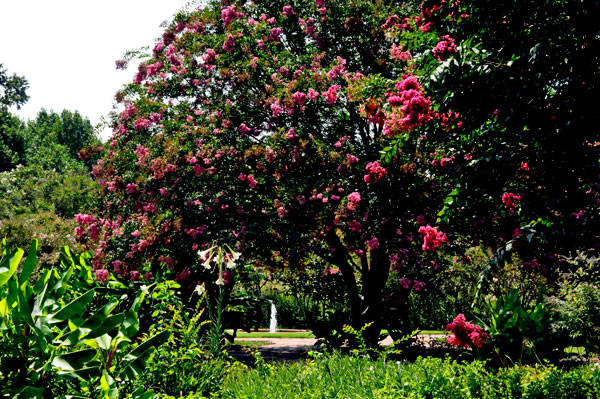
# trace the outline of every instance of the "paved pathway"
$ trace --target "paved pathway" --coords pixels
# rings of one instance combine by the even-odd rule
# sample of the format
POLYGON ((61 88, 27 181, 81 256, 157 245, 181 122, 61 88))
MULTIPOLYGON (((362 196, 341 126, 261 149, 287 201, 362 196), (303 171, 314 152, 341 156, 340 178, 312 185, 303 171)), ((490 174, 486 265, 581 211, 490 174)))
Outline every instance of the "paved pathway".
MULTIPOLYGON (((309 351, 319 349, 315 346, 316 338, 236 338, 236 342, 243 341, 248 341, 269 342, 256 348, 261 353, 263 358, 267 360, 283 360, 294 361, 300 359, 309 351)), ((420 335, 417 339, 417 344, 429 347, 439 338, 447 337, 447 335, 420 335)), ((241 351, 233 351, 232 355, 241 360, 247 359, 251 357, 250 355, 241 351)), ((393 344, 392 338, 388 337, 379 343, 386 346, 393 344)))

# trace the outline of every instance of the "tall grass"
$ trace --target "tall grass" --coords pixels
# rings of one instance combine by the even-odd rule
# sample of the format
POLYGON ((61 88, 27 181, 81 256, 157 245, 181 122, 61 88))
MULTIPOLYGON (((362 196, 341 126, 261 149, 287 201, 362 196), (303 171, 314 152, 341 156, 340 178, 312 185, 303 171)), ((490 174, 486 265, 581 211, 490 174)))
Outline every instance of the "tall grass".
POLYGON ((267 364, 260 361, 255 369, 249 369, 241 365, 233 368, 225 381, 222 398, 250 399, 319 398, 361 398, 393 399, 400 398, 590 398, 600 398, 600 368, 593 366, 580 367, 565 371, 552 367, 529 367, 519 366, 498 371, 488 370, 483 362, 461 363, 448 359, 420 358, 415 363, 405 363, 383 358, 376 360, 360 357, 334 355, 296 364, 267 364))

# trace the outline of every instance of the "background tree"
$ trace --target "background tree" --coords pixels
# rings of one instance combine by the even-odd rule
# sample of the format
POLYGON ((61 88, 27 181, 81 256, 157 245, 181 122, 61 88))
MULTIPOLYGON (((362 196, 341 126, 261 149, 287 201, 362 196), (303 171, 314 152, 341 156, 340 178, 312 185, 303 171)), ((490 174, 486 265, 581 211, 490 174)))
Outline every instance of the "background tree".
POLYGON ((22 162, 24 153, 24 140, 22 136, 23 124, 19 119, 11 115, 8 108, 14 106, 18 109, 29 99, 26 93, 29 85, 26 79, 15 74, 9 75, 5 68, 0 63, 0 171, 10 170, 17 165, 22 162))

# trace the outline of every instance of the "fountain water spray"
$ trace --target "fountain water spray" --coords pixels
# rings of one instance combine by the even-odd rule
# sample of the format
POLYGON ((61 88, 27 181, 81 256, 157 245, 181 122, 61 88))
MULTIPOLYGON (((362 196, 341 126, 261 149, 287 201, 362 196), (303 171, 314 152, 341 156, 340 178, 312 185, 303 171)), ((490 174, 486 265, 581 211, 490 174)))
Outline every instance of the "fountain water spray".
POLYGON ((270 319, 269 332, 274 334, 277 330, 277 310, 275 305, 273 301, 272 300, 268 300, 268 301, 271 305, 270 312, 270 319))

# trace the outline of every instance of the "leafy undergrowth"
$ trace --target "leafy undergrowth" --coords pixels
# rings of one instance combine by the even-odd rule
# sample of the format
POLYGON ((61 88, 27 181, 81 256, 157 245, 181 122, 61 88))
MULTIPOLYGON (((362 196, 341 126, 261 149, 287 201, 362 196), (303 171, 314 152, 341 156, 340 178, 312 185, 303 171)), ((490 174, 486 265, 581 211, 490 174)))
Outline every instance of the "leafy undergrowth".
POLYGON ((496 371, 487 369, 481 361, 459 363, 450 359, 420 358, 413 363, 384 359, 372 360, 360 357, 333 355, 321 356, 303 363, 287 364, 271 364, 258 361, 256 368, 251 369, 239 364, 233 367, 226 378, 221 397, 241 399, 259 398, 263 399, 288 398, 374 398, 382 399, 396 398, 600 398, 600 365, 582 366, 564 371, 553 366, 517 366, 496 371))

